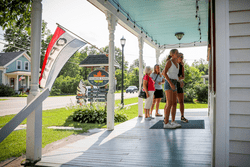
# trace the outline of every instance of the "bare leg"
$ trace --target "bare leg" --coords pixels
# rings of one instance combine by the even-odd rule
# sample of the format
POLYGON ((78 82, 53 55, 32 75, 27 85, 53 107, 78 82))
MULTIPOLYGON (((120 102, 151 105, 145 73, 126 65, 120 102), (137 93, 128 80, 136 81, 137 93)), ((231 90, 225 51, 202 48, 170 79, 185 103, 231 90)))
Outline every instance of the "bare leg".
POLYGON ((166 125, 169 121, 169 118, 170 110, 172 106, 173 102, 173 91, 171 90, 166 90, 165 93, 167 98, 165 99, 167 99, 165 109, 164 107, 164 112, 165 118, 164 121, 166 125))
POLYGON ((158 115, 160 113, 158 113, 160 101, 161 101, 161 98, 157 98, 156 101, 156 113, 154 114, 158 115))
POLYGON ((180 105, 180 108, 181 116, 184 116, 184 93, 178 93, 177 95, 178 101, 180 105))
POLYGON ((147 118, 147 109, 144 108, 145 118, 147 118))
POLYGON ((153 101, 150 112, 150 115, 152 115, 152 111, 153 111, 156 100, 154 97, 153 101))
POLYGON ((177 100, 177 91, 174 91, 173 94, 173 100, 171 113, 172 117, 172 122, 175 121, 176 112, 177 100))

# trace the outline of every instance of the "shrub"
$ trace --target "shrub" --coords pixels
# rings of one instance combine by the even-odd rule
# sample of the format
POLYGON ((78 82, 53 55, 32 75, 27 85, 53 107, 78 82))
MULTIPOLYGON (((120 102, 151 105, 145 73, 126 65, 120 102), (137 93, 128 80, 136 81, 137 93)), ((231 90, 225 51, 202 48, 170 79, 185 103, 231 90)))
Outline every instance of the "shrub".
POLYGON ((13 88, 8 85, 0 84, 0 97, 11 96, 15 95, 15 92, 13 88))
MULTIPOLYGON (((97 110, 98 109, 82 109, 84 110, 79 109, 73 113, 73 121, 79 122, 82 123, 91 123, 106 124, 107 112, 105 110, 101 109, 97 110)), ((115 113, 115 122, 123 122, 127 120, 128 120, 125 114, 119 114, 115 113)))
POLYGON ((192 89, 186 89, 184 92, 184 102, 190 102, 188 103, 192 102, 193 104, 193 100, 195 97, 195 93, 194 89, 190 88, 192 89))
POLYGON ((208 101, 208 85, 204 84, 199 84, 195 86, 195 91, 197 96, 197 100, 200 102, 202 102, 207 103, 208 101))
POLYGON ((50 94, 50 95, 54 96, 59 95, 61 94, 61 90, 56 88, 52 87, 50 94))

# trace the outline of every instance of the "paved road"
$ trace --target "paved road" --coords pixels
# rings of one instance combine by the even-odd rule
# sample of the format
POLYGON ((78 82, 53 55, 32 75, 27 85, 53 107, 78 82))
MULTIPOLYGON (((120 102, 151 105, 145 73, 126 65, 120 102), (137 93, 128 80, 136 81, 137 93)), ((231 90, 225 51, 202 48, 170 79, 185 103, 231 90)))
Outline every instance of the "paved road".
MULTIPOLYGON (((22 97, 0 97, 0 99, 7 99, 9 100, 1 101, 0 102, 0 116, 8 115, 12 114, 16 114, 20 111, 26 106, 27 102, 27 98, 22 97)), ((43 110, 58 108, 66 107, 72 103, 76 104, 76 97, 74 96, 61 96, 57 97, 48 97, 43 103, 43 110)), ((136 97, 139 95, 136 93, 124 93, 124 97, 125 99, 128 98, 136 97)), ((121 99, 121 95, 122 94, 119 93, 115 94, 115 99, 121 99)))

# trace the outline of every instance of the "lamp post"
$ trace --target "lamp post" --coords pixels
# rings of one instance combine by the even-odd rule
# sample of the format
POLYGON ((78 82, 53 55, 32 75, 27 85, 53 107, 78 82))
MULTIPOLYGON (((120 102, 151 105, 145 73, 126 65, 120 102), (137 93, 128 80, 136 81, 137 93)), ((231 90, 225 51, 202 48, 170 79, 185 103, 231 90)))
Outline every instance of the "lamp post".
POLYGON ((123 63, 124 59, 124 48, 126 41, 126 40, 123 36, 120 40, 122 48, 122 85, 121 96, 121 100, 122 108, 124 106, 123 99, 123 79, 124 81, 123 76, 123 71, 124 71, 123 67, 124 61, 123 63))

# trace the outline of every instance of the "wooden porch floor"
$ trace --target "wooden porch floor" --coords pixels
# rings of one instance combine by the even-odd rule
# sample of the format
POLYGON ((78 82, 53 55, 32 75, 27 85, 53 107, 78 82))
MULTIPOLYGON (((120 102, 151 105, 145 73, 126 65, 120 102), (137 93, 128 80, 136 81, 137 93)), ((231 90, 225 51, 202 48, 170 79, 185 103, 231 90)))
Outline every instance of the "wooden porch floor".
POLYGON ((117 125, 113 131, 104 130, 61 148, 60 148, 42 156, 42 160, 35 165, 40 166, 116 166, 171 166, 194 167, 211 166, 211 136, 209 126, 209 121, 207 116, 191 116, 187 119, 194 120, 204 120, 205 124, 205 129, 175 129, 171 130, 163 129, 148 129, 158 121, 163 119, 163 117, 159 117, 150 121, 144 121, 144 118, 135 118, 121 124, 117 125))

